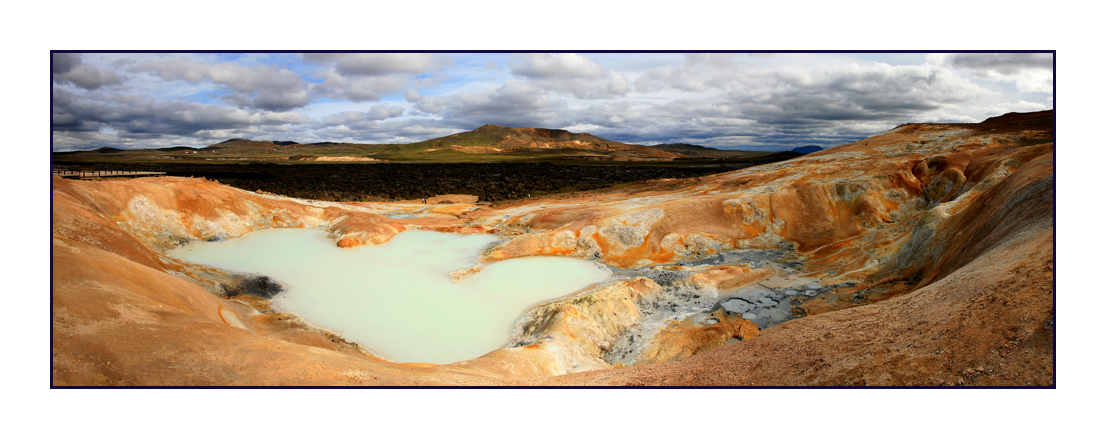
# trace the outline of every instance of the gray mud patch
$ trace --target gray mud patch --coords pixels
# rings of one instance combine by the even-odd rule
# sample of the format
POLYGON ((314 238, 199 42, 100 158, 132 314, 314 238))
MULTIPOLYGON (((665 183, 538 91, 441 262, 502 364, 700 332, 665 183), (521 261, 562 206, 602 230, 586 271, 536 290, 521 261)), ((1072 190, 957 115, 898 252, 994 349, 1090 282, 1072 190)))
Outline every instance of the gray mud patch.
MULTIPOLYGON (((604 355, 603 360, 610 364, 634 364, 659 330, 668 322, 690 319, 701 325, 708 325, 718 323, 710 314, 722 309, 725 316, 738 315, 755 324, 762 330, 795 319, 805 317, 807 313, 800 307, 806 301, 823 294, 834 294, 838 287, 848 286, 852 284, 826 285, 826 281, 811 282, 799 286, 769 287, 759 283, 732 290, 722 291, 706 291, 690 288, 681 282, 654 274, 653 280, 661 279, 669 282, 662 294, 651 302, 638 304, 642 319, 641 323, 624 333, 604 355)), ((665 272, 682 279, 693 274, 698 270, 665 272)), ((631 270, 637 272, 648 270, 631 270)))
POLYGON ((727 295, 728 299, 721 299, 716 307, 708 312, 713 312, 722 309, 727 311, 727 315, 742 314, 742 318, 756 324, 762 330, 789 321, 806 316, 806 311, 802 309, 803 303, 818 296, 834 295, 839 288, 856 285, 852 281, 833 285, 822 285, 826 281, 808 283, 800 289, 792 288, 770 288, 759 284, 751 285, 727 295))
POLYGON ((671 286, 677 282, 682 280, 695 273, 694 271, 671 270, 663 267, 650 267, 639 269, 618 269, 612 267, 612 280, 625 280, 640 277, 647 278, 662 286, 667 287, 671 286))
POLYGON ((270 299, 284 291, 284 287, 267 276, 248 276, 236 285, 223 287, 223 293, 224 297, 232 297, 244 294, 263 298, 270 299))
POLYGON ((741 250, 724 251, 706 258, 679 262, 676 265, 687 267, 695 267, 725 265, 740 264, 748 264, 755 267, 767 262, 776 262, 782 265, 797 265, 797 263, 787 263, 786 260, 793 256, 793 251, 784 249, 745 249, 741 250))
POLYGON ((818 296, 835 294, 839 288, 852 286, 856 283, 849 282, 833 285, 821 285, 827 281, 810 282, 798 289, 793 286, 775 288, 757 284, 748 286, 720 295, 720 299, 716 306, 707 311, 709 313, 722 309, 726 310, 726 315, 740 314, 746 319, 756 324, 762 330, 796 318, 806 317, 806 313, 801 307, 805 302, 818 296))
MULTIPOLYGON (((708 291, 698 291, 683 287, 679 283, 665 286, 664 292, 651 301, 636 303, 642 320, 622 335, 603 356, 603 360, 610 364, 632 364, 656 334, 667 322, 681 319, 698 314, 712 307, 716 302, 716 292, 708 291)), ((692 274, 680 272, 685 276, 692 274)))
POLYGON ((603 360, 610 364, 633 364, 659 330, 668 322, 692 318, 702 325, 715 324, 709 314, 723 307, 722 303, 727 303, 726 315, 745 314, 762 329, 793 318, 789 299, 799 294, 794 288, 784 289, 774 289, 755 284, 744 288, 721 292, 714 290, 702 290, 686 285, 683 280, 703 270, 720 265, 742 265, 754 268, 772 263, 781 268, 781 273, 793 274, 800 263, 794 260, 794 251, 787 249, 743 249, 723 252, 702 259, 680 262, 675 264, 634 269, 612 269, 612 280, 631 279, 637 277, 648 278, 665 288, 664 292, 652 301, 637 304, 642 318, 640 323, 623 334, 604 355, 603 360))
POLYGON ((761 330, 795 318, 792 310, 796 296, 794 288, 771 288, 758 284, 754 284, 736 290, 721 297, 715 308, 709 310, 713 312, 720 308, 726 310, 727 315, 741 314, 743 318, 755 323, 761 330))
POLYGON ((683 261, 666 266, 657 266, 634 269, 620 269, 612 268, 612 279, 616 280, 631 279, 638 277, 644 277, 652 280, 662 286, 668 287, 700 271, 686 268, 700 268, 704 269, 721 265, 745 265, 755 268, 769 262, 773 262, 783 267, 789 273, 794 273, 793 267, 799 266, 799 262, 789 261, 793 256, 793 251, 780 249, 755 249, 753 250, 741 250, 725 251, 703 259, 683 261))

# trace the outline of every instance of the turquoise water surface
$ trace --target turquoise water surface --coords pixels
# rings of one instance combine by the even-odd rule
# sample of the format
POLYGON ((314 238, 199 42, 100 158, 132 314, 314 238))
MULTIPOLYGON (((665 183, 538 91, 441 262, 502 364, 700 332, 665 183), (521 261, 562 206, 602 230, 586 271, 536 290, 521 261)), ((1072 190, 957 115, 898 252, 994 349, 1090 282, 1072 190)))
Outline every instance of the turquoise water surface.
POLYGON ((328 329, 390 360, 400 362, 449 363, 478 357, 507 344, 514 323, 527 308, 542 301, 567 295, 610 277, 610 271, 594 262, 562 257, 529 257, 493 263, 460 282, 451 281, 449 273, 473 267, 480 250, 499 239, 489 235, 460 235, 420 231, 402 232, 386 244, 342 250, 326 239, 324 231, 312 229, 267 229, 226 241, 193 243, 170 252, 171 257, 228 270, 268 276, 288 288, 273 300, 275 308, 299 315, 312 324, 328 329))

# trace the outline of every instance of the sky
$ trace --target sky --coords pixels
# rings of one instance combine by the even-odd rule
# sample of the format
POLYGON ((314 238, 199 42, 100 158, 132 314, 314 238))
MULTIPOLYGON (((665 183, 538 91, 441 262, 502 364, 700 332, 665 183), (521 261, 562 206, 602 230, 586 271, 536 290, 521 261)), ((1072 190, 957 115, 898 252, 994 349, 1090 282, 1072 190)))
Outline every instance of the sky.
POLYGON ((703 53, 638 52, 523 53, 320 53, 96 53, 51 52, 53 151, 82 150, 109 147, 126 149, 180 146, 202 147, 232 138, 300 142, 411 143, 475 129, 485 124, 562 129, 633 144, 688 143, 725 149, 785 150, 804 145, 835 146, 868 137, 908 122, 975 122, 1010 112, 1026 112, 1053 109, 1053 57, 1051 53, 703 53))

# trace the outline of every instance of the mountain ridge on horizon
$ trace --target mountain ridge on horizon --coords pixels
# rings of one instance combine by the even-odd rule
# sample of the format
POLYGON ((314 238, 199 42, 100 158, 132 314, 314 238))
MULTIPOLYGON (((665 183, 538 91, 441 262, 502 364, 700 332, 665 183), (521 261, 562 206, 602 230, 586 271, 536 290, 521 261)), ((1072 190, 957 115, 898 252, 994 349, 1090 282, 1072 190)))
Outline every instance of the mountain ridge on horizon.
MULTIPOLYGON (((538 128, 520 128, 491 124, 485 124, 475 129, 412 143, 364 143, 333 141, 305 143, 288 140, 255 140, 243 138, 233 138, 199 147, 181 145, 155 148, 120 148, 108 146, 92 149, 53 152, 60 153, 87 152, 112 153, 127 151, 160 151, 175 152, 191 150, 219 149, 231 147, 284 148, 296 146, 340 146, 371 147, 375 150, 386 151, 426 151, 438 148, 497 148, 496 152, 527 148, 556 149, 561 148, 618 151, 635 151, 654 158, 694 155, 711 152, 729 151, 796 152, 804 153, 817 152, 809 145, 775 150, 743 149, 739 147, 713 147, 683 143, 665 143, 648 145, 609 140, 584 132, 577 133, 562 129, 538 128)), ((1054 109, 1033 112, 1012 112, 989 118, 977 123, 981 125, 1014 124, 1042 125, 1054 121, 1054 109)), ((818 150, 828 149, 820 146, 818 150)), ((908 123, 899 126, 916 124, 908 123)))

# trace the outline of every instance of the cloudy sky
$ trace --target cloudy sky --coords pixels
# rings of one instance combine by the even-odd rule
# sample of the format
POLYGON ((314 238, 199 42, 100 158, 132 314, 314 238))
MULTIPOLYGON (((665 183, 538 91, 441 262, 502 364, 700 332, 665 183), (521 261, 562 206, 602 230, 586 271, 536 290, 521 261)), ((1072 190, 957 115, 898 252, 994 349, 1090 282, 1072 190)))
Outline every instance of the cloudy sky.
POLYGON ((630 144, 687 143, 733 149, 776 150, 811 144, 827 147, 861 139, 907 122, 973 122, 1012 111, 1036 111, 1053 108, 1053 56, 1047 53, 516 53, 52 53, 52 129, 54 151, 102 148, 149 148, 182 145, 201 147, 231 138, 309 142, 410 143, 470 130, 485 124, 568 129, 630 144))

